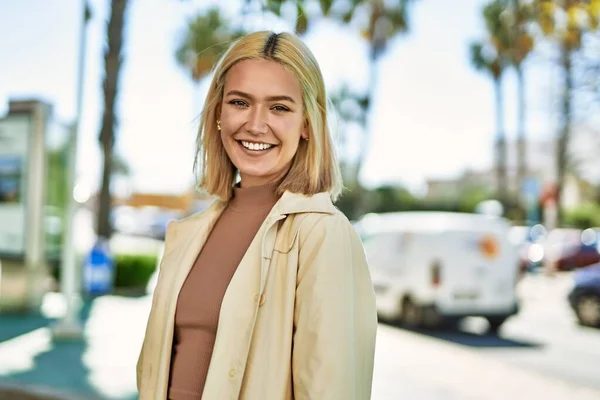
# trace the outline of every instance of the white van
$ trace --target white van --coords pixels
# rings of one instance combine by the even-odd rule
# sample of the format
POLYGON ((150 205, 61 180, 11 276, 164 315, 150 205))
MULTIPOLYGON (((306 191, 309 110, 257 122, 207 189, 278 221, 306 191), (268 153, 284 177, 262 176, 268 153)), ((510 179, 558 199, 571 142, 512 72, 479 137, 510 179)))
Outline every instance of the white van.
POLYGON ((506 219, 477 214, 417 211, 366 215, 354 225, 363 240, 377 297, 378 312, 381 317, 391 320, 398 320, 409 326, 435 327, 446 320, 456 320, 468 316, 481 316, 488 320, 491 330, 496 331, 508 317, 517 313, 519 306, 515 287, 519 277, 519 265, 518 248, 507 239, 510 225, 506 219))

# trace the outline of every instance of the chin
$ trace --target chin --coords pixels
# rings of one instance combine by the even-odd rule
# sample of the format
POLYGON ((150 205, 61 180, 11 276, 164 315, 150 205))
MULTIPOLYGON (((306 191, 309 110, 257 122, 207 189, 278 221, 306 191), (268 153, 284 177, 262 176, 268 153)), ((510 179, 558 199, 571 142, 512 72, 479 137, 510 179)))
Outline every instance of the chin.
POLYGON ((253 178, 267 178, 274 175, 274 173, 268 170, 258 170, 254 168, 242 168, 240 169, 239 170, 241 175, 242 175, 253 178))
POLYGON ((241 176, 247 179, 251 179, 253 181, 260 181, 266 184, 271 181, 282 175, 282 171, 276 171, 275 169, 263 168, 257 169, 259 168, 238 168, 239 172, 241 176))

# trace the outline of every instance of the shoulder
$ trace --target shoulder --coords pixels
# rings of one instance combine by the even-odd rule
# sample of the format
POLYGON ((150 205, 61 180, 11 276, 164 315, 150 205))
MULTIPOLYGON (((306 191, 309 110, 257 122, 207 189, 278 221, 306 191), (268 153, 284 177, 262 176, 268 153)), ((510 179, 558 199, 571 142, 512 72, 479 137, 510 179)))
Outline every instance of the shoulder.
POLYGON ((304 220, 299 229, 299 235, 300 243, 303 243, 310 237, 333 239, 338 242, 354 242, 358 237, 354 228, 346 216, 339 210, 336 207, 334 213, 307 213, 304 220))

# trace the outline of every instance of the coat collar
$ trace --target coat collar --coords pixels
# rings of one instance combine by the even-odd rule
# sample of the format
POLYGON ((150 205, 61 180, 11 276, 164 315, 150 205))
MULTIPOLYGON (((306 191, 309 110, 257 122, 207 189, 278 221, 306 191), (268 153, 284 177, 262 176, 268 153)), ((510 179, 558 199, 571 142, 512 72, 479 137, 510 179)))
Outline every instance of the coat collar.
MULTIPOLYGON (((288 215, 302 213, 307 213, 312 212, 317 213, 334 214, 336 209, 332 202, 328 193, 324 192, 309 196, 286 191, 277 202, 267 218, 272 219, 280 219, 288 215)), ((210 230, 227 205, 226 201, 218 199, 213 202, 208 208, 202 211, 181 220, 169 224, 167 232, 170 238, 175 238, 182 239, 190 234, 199 234, 198 230, 210 230)))
POLYGON ((275 211, 278 211, 280 215, 286 215, 311 212, 318 213, 334 214, 337 211, 333 204, 328 193, 324 192, 309 196, 288 192, 286 191, 279 200, 274 207, 275 211))

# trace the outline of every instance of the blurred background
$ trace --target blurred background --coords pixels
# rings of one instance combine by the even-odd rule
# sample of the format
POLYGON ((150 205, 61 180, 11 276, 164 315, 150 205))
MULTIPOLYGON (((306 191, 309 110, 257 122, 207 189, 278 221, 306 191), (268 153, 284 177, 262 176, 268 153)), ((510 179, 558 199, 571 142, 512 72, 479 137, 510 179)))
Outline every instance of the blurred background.
POLYGON ((346 188, 336 205, 347 215, 365 242, 380 313, 373 399, 499 399, 512 398, 600 399, 600 193, 600 10, 600 0, 67 0, 0 0, 0 399, 47 398, 136 399, 135 369, 168 223, 205 209, 214 199, 196 188, 193 166, 197 126, 215 61, 233 39, 253 30, 295 31, 306 42, 320 63, 332 104, 330 114, 346 188))

